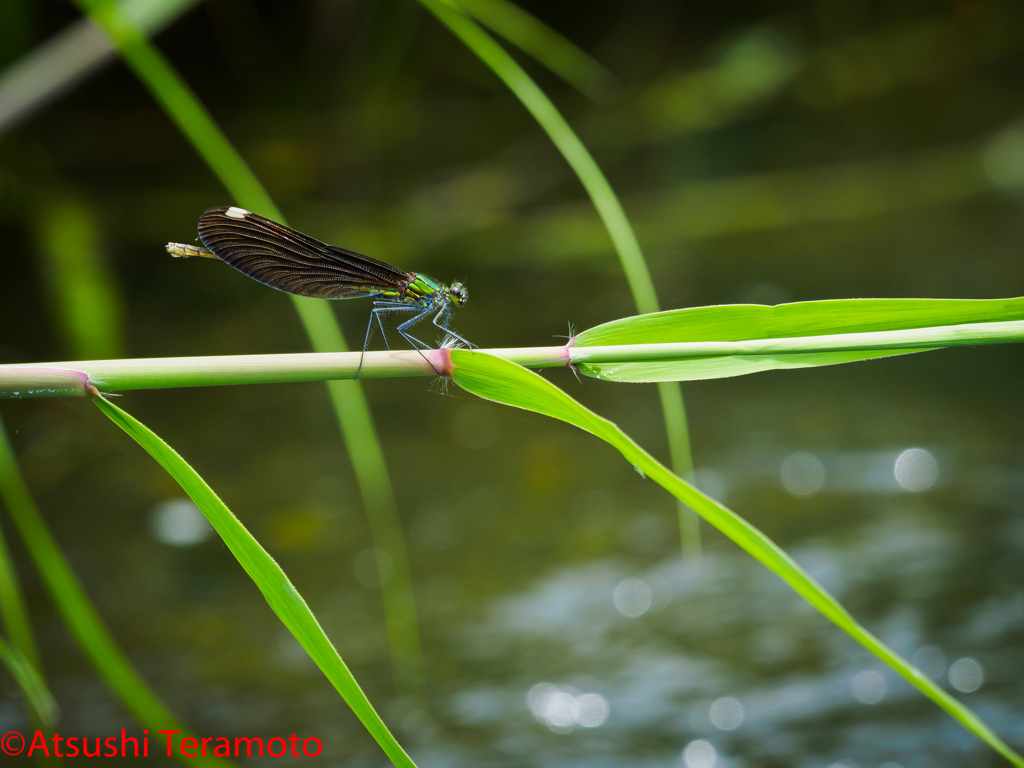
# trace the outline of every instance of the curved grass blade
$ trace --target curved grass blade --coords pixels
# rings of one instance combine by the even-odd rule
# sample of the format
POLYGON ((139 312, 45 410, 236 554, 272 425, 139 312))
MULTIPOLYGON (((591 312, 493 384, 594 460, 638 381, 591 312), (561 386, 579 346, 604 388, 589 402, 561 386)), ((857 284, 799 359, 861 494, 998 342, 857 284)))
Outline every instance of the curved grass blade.
MULTIPOLYGON (((368 516, 375 547, 388 553, 394 566, 389 579, 381 578, 387 631, 396 683, 402 688, 417 690, 422 682, 422 658, 408 558, 391 483, 369 408, 358 382, 330 382, 328 389, 368 516)), ((74 0, 81 10, 95 20, 111 37, 125 60, 241 206, 283 223, 287 222, 263 187, 194 94, 163 56, 110 0, 74 0)), ((293 303, 315 352, 340 352, 349 349, 331 308, 323 301, 293 295, 293 303)))
MULTIPOLYGON (((605 380, 633 382, 707 379, 736 376, 768 370, 829 365, 924 351, 945 345, 930 343, 928 329, 948 328, 953 332, 958 325, 983 331, 985 323, 1005 323, 1024 319, 1024 298, 982 300, 932 299, 859 299, 801 302, 775 306, 753 305, 726 305, 681 309, 621 319, 584 331, 573 340, 574 362, 582 373, 605 380), (685 359, 600 363, 587 361, 588 350, 604 346, 800 339, 807 348, 818 337, 854 334, 863 335, 856 343, 863 347, 871 344, 870 334, 907 330, 905 343, 888 337, 879 337, 880 349, 861 348, 842 349, 842 339, 833 339, 835 349, 791 351, 783 344, 751 344, 733 354, 685 355, 685 359)), ((1015 335, 1007 330, 1003 340, 1013 340, 1015 335)))
POLYGON ((395 739, 374 709, 303 599, 285 573, 191 466, 157 435, 124 411, 111 403, 93 390, 94 401, 101 411, 130 436, 160 464, 179 484, 204 514, 238 561, 259 588, 271 609, 303 647, 385 752, 395 766, 415 768, 415 765, 395 739))
MULTIPOLYGON (((644 314, 660 311, 656 291, 638 241, 621 204, 597 163, 552 102, 512 57, 469 17, 448 0, 419 0, 488 66, 500 77, 542 127, 581 181, 611 238, 639 312, 644 314)), ((693 472, 692 457, 684 401, 679 383, 664 380, 658 386, 674 469, 680 476, 691 477, 693 472)), ((699 522, 695 519, 687 520, 687 511, 680 506, 681 536, 684 551, 699 551, 699 522)))
MULTIPOLYGON (((33 500, 19 470, 5 430, 0 421, 0 493, 34 561, 64 620, 95 668, 129 711, 143 724, 155 732, 162 729, 179 731, 176 741, 190 735, 149 688, 117 646, 61 552, 33 500)), ((233 764, 220 758, 209 757, 179 758, 183 763, 201 768, 226 768, 233 764)))
POLYGON ((523 51, 592 100, 599 103, 611 101, 620 89, 618 79, 602 65, 573 43, 529 13, 508 0, 456 0, 457 4, 478 21, 523 51))
POLYGON ((1024 768, 1024 759, 1015 752, 967 707, 955 699, 884 644, 851 616, 846 609, 767 536, 738 515, 673 474, 611 422, 587 409, 542 377, 515 364, 483 353, 451 350, 451 377, 460 387, 483 398, 543 414, 570 423, 608 442, 632 465, 674 495, 787 583, 822 614, 888 665, 973 733, 1015 765, 1024 768))
POLYGON ((678 309, 615 320, 581 332, 573 339, 572 346, 667 343, 709 341, 742 341, 752 339, 779 338, 831 334, 899 330, 972 323, 995 322, 1024 319, 1024 297, 1001 299, 846 299, 799 302, 775 305, 732 304, 678 309))
POLYGON ((59 716, 59 708, 37 669, 17 647, 0 636, 0 660, 8 669, 22 690, 39 720, 48 728, 52 728, 56 723, 59 716))

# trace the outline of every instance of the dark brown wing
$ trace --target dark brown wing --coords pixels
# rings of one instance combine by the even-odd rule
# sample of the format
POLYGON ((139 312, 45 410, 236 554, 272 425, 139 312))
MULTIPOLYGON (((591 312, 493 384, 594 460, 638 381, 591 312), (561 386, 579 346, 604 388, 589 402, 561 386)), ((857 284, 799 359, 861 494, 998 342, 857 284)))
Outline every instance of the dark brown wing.
POLYGON ((335 299, 371 296, 384 291, 399 289, 412 276, 388 264, 354 252, 324 244, 297 231, 256 214, 234 207, 218 207, 207 210, 200 218, 198 229, 203 244, 221 260, 262 283, 285 292, 314 298, 335 299))

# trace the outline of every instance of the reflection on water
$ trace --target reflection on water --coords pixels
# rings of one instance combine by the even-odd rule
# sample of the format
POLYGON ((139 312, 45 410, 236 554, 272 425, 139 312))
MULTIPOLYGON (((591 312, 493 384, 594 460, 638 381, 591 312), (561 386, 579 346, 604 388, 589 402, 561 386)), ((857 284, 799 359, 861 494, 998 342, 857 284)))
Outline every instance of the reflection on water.
POLYGON ((744 710, 742 704, 732 697, 721 697, 710 706, 709 716, 713 725, 720 730, 731 731, 742 725, 744 718, 744 710))
POLYGON ((187 497, 162 501, 151 509, 151 526, 154 537, 162 543, 174 546, 189 546, 202 543, 215 534, 212 527, 197 506, 187 497))
POLYGON ((609 714, 609 706, 607 701, 602 695, 594 693, 581 694, 572 686, 557 686, 550 683, 539 683, 531 688, 527 696, 527 702, 530 710, 538 720, 544 723, 555 733, 568 733, 577 725, 587 728, 595 728, 604 724, 609 714))
MULTIPOLYGON (((758 489, 780 485, 791 495, 798 498, 810 497, 822 492, 859 495, 868 494, 886 496, 906 491, 918 493, 929 490, 941 481, 939 464, 932 452, 919 448, 855 452, 823 451, 817 454, 804 451, 796 451, 782 456, 775 450, 766 451, 759 447, 751 449, 739 449, 721 458, 721 464, 698 468, 695 477, 696 486, 721 501, 740 489, 758 489)), ((951 448, 949 472, 965 471, 955 460, 955 450, 951 448)), ((1012 471, 1004 477, 1004 482, 1015 482, 1012 471)))
POLYGON ((616 609, 622 615, 631 618, 639 617, 651 607, 652 597, 650 588, 642 579, 630 578, 622 581, 616 587, 613 594, 613 602, 616 609))
POLYGON ((880 672, 873 670, 864 670, 855 674, 850 683, 852 695, 857 701, 863 704, 876 704, 882 700, 886 693, 887 688, 885 678, 880 672))
POLYGON ((939 478, 939 467, 933 455, 924 449, 913 448, 904 451, 897 457, 894 467, 894 476, 901 487, 906 490, 916 492, 921 492, 931 488, 939 478))
POLYGON ((826 476, 824 466, 818 457, 810 453, 804 452, 796 452, 788 456, 783 460, 780 470, 780 477, 783 487, 791 494, 798 497, 806 497, 815 495, 821 490, 825 483, 826 476))
POLYGON ((956 661, 950 666, 948 674, 950 685, 958 691, 969 693, 979 690, 984 680, 984 672, 980 663, 972 658, 964 658, 956 661))
POLYGON ((685 768, 713 768, 717 762, 717 752, 712 744, 704 740, 699 739, 689 743, 683 751, 682 758, 682 762, 685 768))
MULTIPOLYGON (((673 749, 684 766, 790 764, 791 754, 806 755, 799 765, 879 765, 897 752, 916 751, 927 765, 952 765, 981 756, 985 749, 937 711, 931 711, 917 691, 816 614, 776 578, 739 552, 715 549, 696 564, 673 557, 639 573, 615 558, 559 569, 540 577, 529 591, 497 601, 486 622, 457 635, 472 659, 519 661, 488 688, 454 696, 452 712, 459 721, 489 733, 489 740, 536 764, 560 765, 569 755, 606 765, 671 764, 673 749), (608 702, 600 739, 577 732, 587 694, 608 702), (668 596, 660 611, 649 611, 653 582, 668 596), (575 739, 570 747, 557 747, 544 737, 544 730, 575 739), (565 682, 537 682, 530 677, 546 670, 565 682), (529 714, 546 728, 530 730, 524 717, 529 714), (881 717, 861 715, 861 707, 884 712, 881 717)), ((967 701, 991 723, 1021 733, 1013 705, 996 691, 988 694, 981 661, 962 657, 946 668, 946 657, 968 648, 985 648, 987 663, 1003 669, 1013 661, 1024 626, 1024 611, 1018 601, 999 612, 1004 621, 982 643, 971 623, 945 622, 921 585, 943 583, 955 573, 960 555, 958 540, 907 509, 823 548, 810 542, 793 550, 794 557, 845 604, 856 606, 868 595, 890 592, 898 584, 906 592, 886 600, 867 623, 885 641, 953 692, 973 694, 967 701)), ((1024 541, 1016 540, 1013 551, 1024 551, 1024 541)))

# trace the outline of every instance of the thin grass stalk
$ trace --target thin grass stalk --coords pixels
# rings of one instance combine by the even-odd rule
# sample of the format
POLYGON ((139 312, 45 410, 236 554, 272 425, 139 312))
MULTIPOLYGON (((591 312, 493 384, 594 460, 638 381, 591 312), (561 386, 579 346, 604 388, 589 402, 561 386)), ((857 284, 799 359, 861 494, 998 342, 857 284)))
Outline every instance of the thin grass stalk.
MULTIPOLYGON (((0 398, 85 396, 88 383, 105 392, 155 388, 299 382, 352 379, 358 371, 361 378, 393 378, 415 376, 435 376, 446 367, 448 349, 423 351, 321 353, 134 359, 0 365, 0 398)), ((729 341, 511 348, 476 351, 533 368, 603 365, 699 361, 709 359, 747 356, 754 358, 836 354, 835 364, 842 360, 842 352, 857 352, 902 354, 962 346, 1024 342, 1024 320, 1016 320, 885 331, 729 341)))
MULTIPOLYGON (((42 662, 26 607, 23 593, 5 536, 0 524, 0 616, 10 641, 1 643, 0 656, 15 677, 30 705, 31 719, 34 727, 45 729, 48 738, 60 712, 46 684, 42 662)), ((0 450, 0 476, 11 466, 0 450)), ((39 760, 40 765, 53 764, 53 760, 44 757, 39 760)), ((4 484, 4 480, 0 478, 0 489, 4 484)))
POLYGON ((48 728, 52 728, 55 724, 59 713, 59 709, 40 672, 17 646, 0 637, 0 663, 6 666, 18 684, 29 703, 35 719, 48 728))
MULTIPOLYGON (((179 730, 176 742, 191 734, 174 717, 136 671, 113 639, 61 551, 38 509, 20 472, 5 429, 0 420, 0 493, 16 526, 62 617, 90 661, 130 713, 154 733, 160 730, 179 730)), ((200 768, 227 768, 233 764, 220 758, 209 757, 179 758, 186 764, 200 768)))
MULTIPOLYGON (((357 479, 376 546, 391 555, 395 569, 382 588, 389 641, 396 680, 399 687, 415 691, 422 683, 422 655, 406 548, 389 475, 365 398, 356 382, 329 387, 330 396, 357 479)), ((158 50, 141 34, 111 0, 74 0, 80 8, 105 29, 125 60, 239 204, 283 223, 285 219, 261 184, 188 86, 158 50)), ((318 353, 348 350, 334 314, 325 302, 301 297, 291 297, 313 347, 318 353)))
POLYGON ((457 4, 478 21, 523 51, 595 102, 609 101, 619 89, 618 79, 599 62, 566 38, 509 0, 457 0, 457 4))
MULTIPOLYGON (((637 238, 618 198, 595 160, 547 96, 505 50, 451 0, 419 0, 495 73, 510 89, 537 121, 577 175, 591 199, 610 237, 621 264, 637 308, 641 314, 657 312, 660 308, 653 282, 637 238)), ((692 477, 693 467, 688 425, 681 387, 677 382, 659 382, 658 387, 674 471, 682 477, 692 477)), ((681 543, 684 553, 699 552, 699 521, 684 506, 679 506, 681 543)))
MULTIPOLYGON (((42 672, 41 661, 26 608, 22 590, 1 525, 0 526, 0 616, 3 620, 3 626, 12 644, 36 670, 42 672)), ((0 495, 9 482, 5 476, 10 472, 10 457, 5 451, 0 440, 0 495)))

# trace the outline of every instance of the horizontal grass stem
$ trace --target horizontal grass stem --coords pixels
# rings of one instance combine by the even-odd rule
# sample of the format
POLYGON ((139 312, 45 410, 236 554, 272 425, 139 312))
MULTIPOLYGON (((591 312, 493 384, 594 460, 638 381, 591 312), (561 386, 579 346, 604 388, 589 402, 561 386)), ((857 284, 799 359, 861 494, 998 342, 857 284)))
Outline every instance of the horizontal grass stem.
MULTIPOLYGON (((0 365, 0 398, 23 397, 29 388, 35 392, 47 384, 52 391, 49 396, 71 396, 85 394, 84 387, 58 389, 52 386, 54 369, 65 372, 69 369, 104 392, 158 388, 316 381, 354 378, 358 369, 361 353, 356 352, 125 359, 32 364, 28 365, 0 365)), ((437 369, 416 351, 367 352, 358 378, 385 378, 415 376, 435 376, 447 366, 444 351, 429 351, 425 354, 437 369)), ((568 354, 563 346, 533 348, 490 350, 490 354, 512 360, 528 367, 547 367, 567 364, 568 354)))
MULTIPOLYGON (((358 371, 359 378, 393 378, 413 376, 434 376, 447 369, 447 350, 366 352, 360 371, 361 353, 355 352, 131 359, 0 365, 0 398, 82 395, 85 379, 104 392, 156 388, 277 383, 353 379, 358 371), (57 378, 70 386, 54 386, 57 378)), ((483 352, 533 369, 574 365, 673 361, 726 356, 759 356, 867 350, 925 350, 956 346, 1024 342, 1024 321, 1017 320, 897 330, 766 339, 587 346, 558 346, 490 349, 483 352)))

